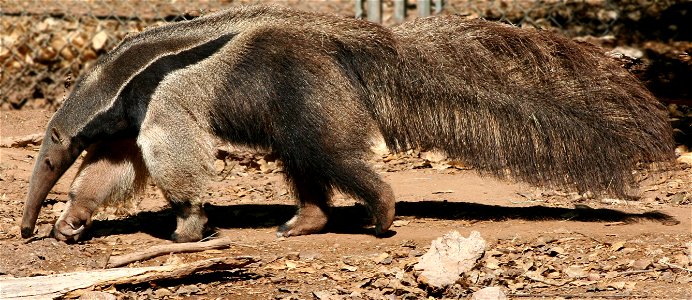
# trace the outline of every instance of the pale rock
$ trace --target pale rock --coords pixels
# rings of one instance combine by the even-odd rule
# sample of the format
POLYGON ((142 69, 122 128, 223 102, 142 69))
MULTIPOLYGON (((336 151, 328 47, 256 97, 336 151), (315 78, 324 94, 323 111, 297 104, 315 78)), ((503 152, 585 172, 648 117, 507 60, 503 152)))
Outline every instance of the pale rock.
POLYGON ((322 300, 326 300, 339 299, 327 291, 314 291, 313 293, 313 297, 314 295, 316 299, 322 300))
POLYGON ((571 265, 564 270, 564 272, 568 277, 573 278, 583 278, 588 276, 589 274, 585 271, 583 267, 576 265, 571 265))
POLYGON ((81 294, 81 296, 77 299, 84 300, 113 300, 117 299, 116 296, 108 293, 96 291, 88 291, 81 294))
POLYGON ((186 285, 177 289, 176 292, 177 295, 187 295, 199 293, 200 291, 199 287, 198 287, 195 285, 186 285))
POLYGON ((402 227, 407 225, 411 222, 408 220, 394 220, 392 225, 395 227, 402 227))
POLYGON ((498 287, 486 287, 473 293, 470 299, 473 300, 504 300, 508 299, 508 298, 504 292, 498 287))
POLYGON ((97 51, 103 49, 108 40, 108 36, 105 30, 103 30, 99 32, 92 38, 92 48, 97 51))
POLYGON ((643 259, 638 259, 632 264, 632 268, 633 268, 636 270, 645 270, 652 266, 653 262, 651 259, 647 258, 641 258, 643 259))
POLYGON ((433 241, 430 248, 418 261, 414 266, 414 271, 417 275, 417 281, 434 288, 443 288, 455 283, 459 279, 460 275, 472 269, 485 250, 486 244, 485 240, 481 237, 479 232, 473 231, 468 238, 464 238, 457 231, 453 231, 433 241))
POLYGON ((636 48, 624 46, 619 46, 610 51, 613 54, 621 54, 631 58, 635 58, 636 59, 641 58, 644 56, 644 52, 641 50, 636 48))
POLYGON ((160 288, 154 291, 154 296, 159 299, 172 296, 173 294, 169 289, 165 288, 160 288))
POLYGON ((431 162, 438 163, 446 159, 447 157, 445 154, 437 151, 428 151, 424 152, 421 152, 420 156, 421 158, 431 162))
POLYGON ((692 165, 692 152, 688 152, 690 153, 685 153, 681 155, 677 158, 677 161, 683 163, 690 165, 692 165))
POLYGON ((391 256, 387 253, 385 252, 386 253, 382 253, 373 259, 373 261, 377 264, 389 264, 393 261, 392 260, 391 256))
POLYGON ((620 241, 619 241, 612 244, 611 245, 610 250, 614 252, 617 251, 618 251, 624 248, 624 242, 620 241))
POLYGON ((690 258, 687 256, 683 254, 678 254, 673 257, 675 262, 679 265, 685 267, 690 264, 690 258))
POLYGON ((55 202, 57 203, 53 204, 52 211, 55 213, 60 214, 64 209, 66 205, 66 203, 64 202, 55 202))
POLYGON ((216 160, 214 161, 214 165, 215 173, 217 174, 221 174, 224 170, 226 165, 224 161, 220 160, 216 160))

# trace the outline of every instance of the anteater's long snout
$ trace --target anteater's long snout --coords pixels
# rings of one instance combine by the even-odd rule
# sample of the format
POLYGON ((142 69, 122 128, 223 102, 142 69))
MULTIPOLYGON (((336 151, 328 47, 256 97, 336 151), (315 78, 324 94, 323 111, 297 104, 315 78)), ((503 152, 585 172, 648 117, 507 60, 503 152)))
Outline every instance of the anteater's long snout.
POLYGON ((61 145, 49 145, 44 141, 35 164, 30 181, 29 189, 24 207, 21 225, 21 237, 27 238, 33 235, 37 219, 42 205, 46 197, 58 180, 75 161, 76 157, 72 158, 69 154, 67 150, 54 148, 62 148, 61 145))

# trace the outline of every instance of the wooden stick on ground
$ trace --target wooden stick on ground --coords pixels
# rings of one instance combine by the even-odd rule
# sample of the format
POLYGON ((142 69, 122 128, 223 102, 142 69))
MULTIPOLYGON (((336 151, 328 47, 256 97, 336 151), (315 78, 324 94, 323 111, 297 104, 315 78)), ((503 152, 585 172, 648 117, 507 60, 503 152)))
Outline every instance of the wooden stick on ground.
POLYGON ((197 252, 206 250, 227 248, 234 243, 227 238, 223 238, 202 242, 180 243, 159 245, 153 246, 143 251, 122 255, 110 257, 107 264, 107 268, 123 266, 133 262, 149 259, 155 257, 172 253, 197 252))
POLYGON ((0 299, 43 299, 60 297, 77 290, 119 284, 134 284, 156 280, 169 279, 179 279, 200 271, 211 270, 229 270, 243 267, 258 260, 251 257, 241 257, 229 258, 225 257, 210 259, 183 264, 132 268, 118 268, 68 273, 43 276, 0 279, 0 299))
POLYGON ((0 147, 11 148, 19 148, 24 147, 30 144, 39 145, 42 143, 43 138, 43 134, 32 134, 24 136, 18 137, 13 137, 3 138, 0 142, 0 147))

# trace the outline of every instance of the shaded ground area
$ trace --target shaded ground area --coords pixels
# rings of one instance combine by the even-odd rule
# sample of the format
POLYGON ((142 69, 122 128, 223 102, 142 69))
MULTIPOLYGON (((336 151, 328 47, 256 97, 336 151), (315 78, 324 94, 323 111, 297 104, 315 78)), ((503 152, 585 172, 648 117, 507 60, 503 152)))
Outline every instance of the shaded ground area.
MULTIPOLYGON (((293 201, 283 181, 279 164, 266 156, 240 151, 216 164, 219 175, 204 195, 211 224, 220 236, 231 236, 237 243, 229 249, 164 256, 129 265, 146 266, 185 262, 223 256, 252 255, 262 260, 244 269, 201 273, 181 280, 151 282, 146 284, 113 286, 103 290, 122 299, 181 298, 186 297, 248 299, 415 299, 427 297, 465 297, 482 287, 499 285, 507 294, 527 298, 690 298, 692 241, 692 169, 682 164, 668 171, 641 172, 641 199, 636 201, 617 199, 595 199, 589 196, 543 189, 481 177, 473 171, 429 153, 381 154, 372 159, 372 164, 393 187, 397 198, 397 219, 390 235, 384 238, 374 238, 364 208, 344 196, 336 195, 334 214, 326 234, 276 239, 275 228, 290 218, 294 212, 293 201), (430 291, 417 285, 411 267, 428 248, 432 240, 452 230, 468 236, 471 231, 479 231, 490 246, 476 267, 446 292, 430 291)), ((19 237, 19 223, 30 172, 38 147, 30 145, 22 148, 0 147, 0 277, 19 277, 103 268, 109 256, 133 252, 150 246, 167 243, 176 221, 159 192, 151 185, 138 207, 126 215, 112 215, 109 210, 99 215, 85 242, 65 244, 48 237, 51 227, 67 201, 67 190, 76 168, 72 168, 49 196, 40 215, 37 236, 27 241, 19 237)), ((2 138, 42 132, 50 113, 37 110, 2 111, 2 138)))

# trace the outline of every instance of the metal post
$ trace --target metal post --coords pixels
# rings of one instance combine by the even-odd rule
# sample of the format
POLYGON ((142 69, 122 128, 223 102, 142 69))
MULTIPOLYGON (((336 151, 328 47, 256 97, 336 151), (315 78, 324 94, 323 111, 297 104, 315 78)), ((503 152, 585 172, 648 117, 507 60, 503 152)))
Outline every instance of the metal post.
POLYGON ((367 16, 369 21, 376 23, 381 23, 382 21, 382 1, 380 0, 367 0, 367 16))
POLYGON ((430 16, 431 10, 431 0, 418 0, 417 9, 418 9, 418 13, 420 17, 425 17, 430 16))
POLYGON ((443 7, 443 0, 435 0, 435 14, 438 15, 442 13, 443 7))
POLYGON ((358 19, 363 19, 364 14, 363 7, 363 0, 355 0, 355 18, 358 19))
POLYGON ((394 0, 394 18, 396 23, 400 23, 404 22, 406 15, 406 11, 407 1, 405 0, 394 0))

